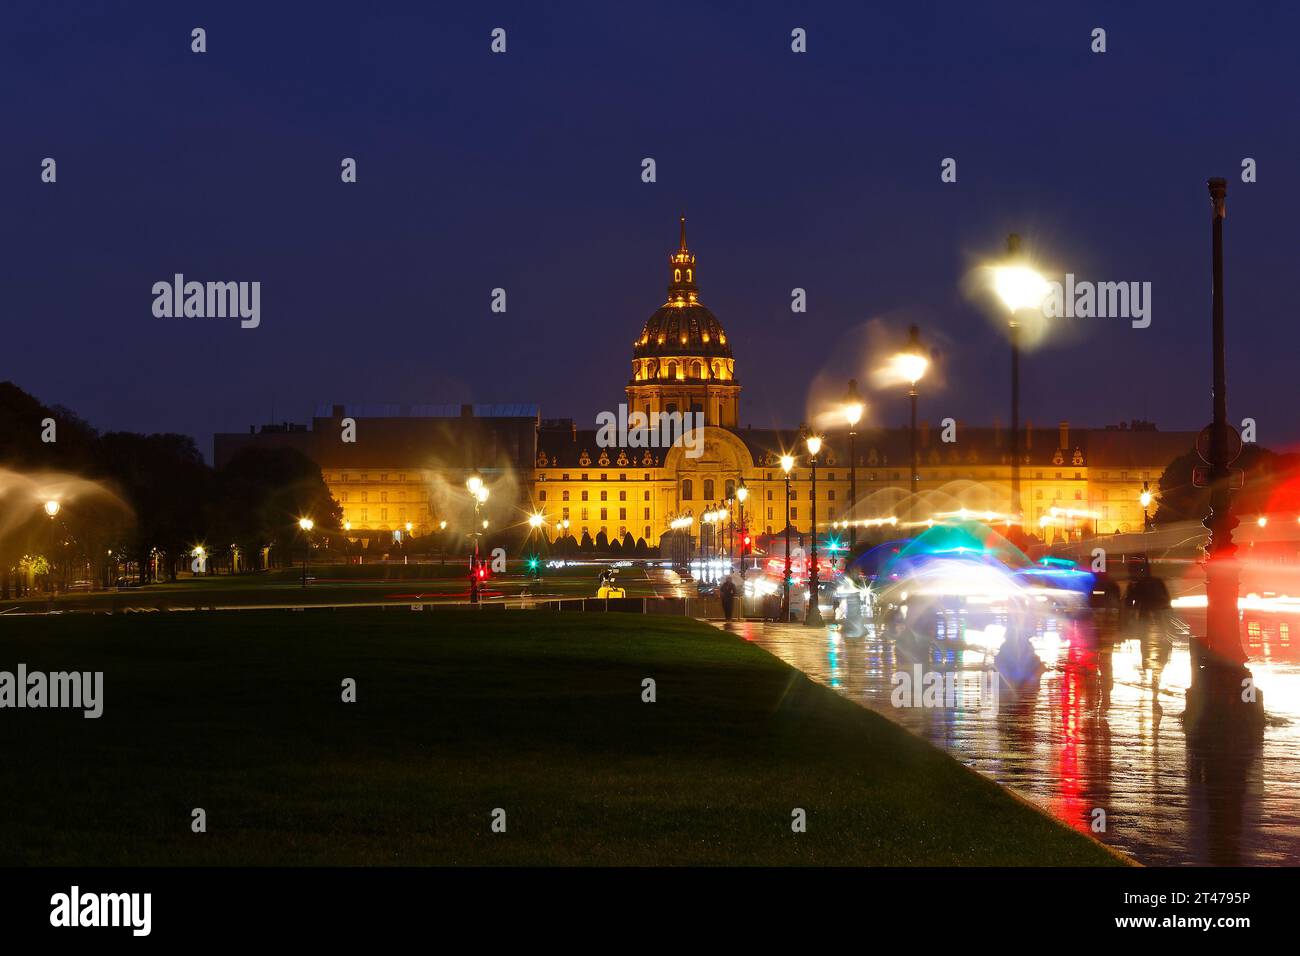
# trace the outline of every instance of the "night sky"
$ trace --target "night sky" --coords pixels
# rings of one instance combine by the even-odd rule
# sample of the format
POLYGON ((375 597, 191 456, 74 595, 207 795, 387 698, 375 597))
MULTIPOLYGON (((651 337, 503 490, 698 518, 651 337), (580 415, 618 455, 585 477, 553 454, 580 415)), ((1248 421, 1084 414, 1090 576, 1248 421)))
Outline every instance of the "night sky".
MULTIPOLYGON (((985 423, 1007 416, 1006 343, 989 315, 962 291, 963 274, 1017 231, 1043 263, 1088 279, 1153 283, 1152 327, 1136 331, 1123 319, 1071 319, 1024 362, 1024 418, 1095 425, 1146 417, 1169 429, 1198 427, 1209 419, 1209 175, 1228 177, 1227 296, 1230 419, 1257 418, 1261 443, 1278 449, 1297 439, 1295 355, 1300 342, 1289 278, 1296 274, 1300 149, 1297 121, 1299 13, 1283 4, 1061 4, 533 3, 514 4, 302 4, 295 13, 270 3, 6 3, 0 18, 0 288, 4 318, 0 376, 107 429, 188 432, 211 454, 211 433, 275 419, 304 420, 320 402, 538 402, 545 417, 575 416, 586 427, 623 398, 634 336, 663 299, 679 214, 685 213, 703 300, 727 328, 743 386, 741 424, 794 425, 822 398, 879 361, 865 350, 914 321, 942 355, 941 379, 923 384, 922 416, 985 423), (261 281, 261 328, 244 331, 234 319, 155 319, 150 286, 179 272, 191 279, 261 281), (340 183, 342 157, 358 159, 358 184, 340 183), (808 54, 790 52, 791 28, 808 30, 808 54), (190 53, 192 27, 207 29, 208 53, 190 53), (807 289, 808 314, 791 315, 790 292, 807 289), (490 53, 490 31, 506 28, 508 53, 490 53), (508 313, 489 311, 492 288, 507 289, 508 313), (1258 183, 1241 183, 1242 158, 1258 160, 1258 183), (942 158, 958 160, 958 182, 940 182, 942 158), (58 183, 42 184, 40 161, 57 159, 58 183), (1091 53, 1091 29, 1107 29, 1107 53, 1091 53), (641 182, 641 158, 657 160, 658 182, 641 182)), ((906 398, 900 390, 870 396, 872 422, 902 423, 906 398)))

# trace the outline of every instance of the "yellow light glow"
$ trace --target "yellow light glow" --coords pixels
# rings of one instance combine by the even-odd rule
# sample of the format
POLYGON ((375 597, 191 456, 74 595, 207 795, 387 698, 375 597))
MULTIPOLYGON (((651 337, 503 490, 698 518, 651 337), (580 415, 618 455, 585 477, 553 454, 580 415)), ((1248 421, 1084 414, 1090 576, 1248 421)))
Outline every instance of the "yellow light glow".
POLYGON ((413 525, 410 521, 405 524, 405 530, 408 534, 413 530, 413 525))
POLYGON ((314 526, 314 521, 310 518, 304 517, 299 519, 298 524, 303 531, 308 531, 312 530, 314 526))
POLYGON ((539 513, 532 513, 528 520, 531 527, 535 529, 541 527, 544 521, 543 516, 539 513))
POLYGON ((1046 280, 1033 269, 1023 265, 1008 265, 993 268, 993 286, 997 295, 1013 314, 1023 309, 1039 307, 1048 293, 1049 286, 1046 280))
POLYGON ((1152 494, 1148 491, 1144 491, 1140 494, 1139 498, 1141 505, 1144 509, 1150 506, 1152 499, 1152 494))
POLYGON ((923 377, 928 367, 929 362, 924 356, 911 352, 903 352, 892 356, 890 360, 890 372, 900 380, 906 381, 914 385, 923 377))
POLYGON ((56 516, 59 512, 61 507, 59 502, 54 500, 49 500, 44 503, 44 510, 47 515, 52 518, 56 516))
POLYGON ((466 486, 471 494, 477 496, 479 491, 483 487, 483 483, 481 477, 477 475, 472 475, 468 480, 467 478, 466 486))
POLYGON ((848 402, 843 408, 843 413, 848 425, 853 426, 857 424, 863 415, 865 408, 864 404, 860 402, 848 402))
POLYGON ((480 485, 480 486, 475 493, 475 496, 480 503, 485 503, 489 497, 489 489, 484 485, 480 485))
POLYGON ((344 531, 349 531, 352 529, 352 525, 350 521, 344 521, 343 525, 344 531))
POLYGON ((742 484, 736 489, 736 497, 742 504, 747 500, 748 494, 748 490, 746 486, 742 484))
POLYGON ((780 462, 782 470, 788 475, 794 465, 794 459, 792 455, 781 455, 780 462))
POLYGON ((1262 528, 1266 526, 1268 522, 1267 516, 1261 515, 1257 520, 1257 525, 1262 528))
POLYGON ((815 435, 809 435, 806 440, 806 444, 810 455, 814 457, 817 456, 822 445, 822 437, 815 435))

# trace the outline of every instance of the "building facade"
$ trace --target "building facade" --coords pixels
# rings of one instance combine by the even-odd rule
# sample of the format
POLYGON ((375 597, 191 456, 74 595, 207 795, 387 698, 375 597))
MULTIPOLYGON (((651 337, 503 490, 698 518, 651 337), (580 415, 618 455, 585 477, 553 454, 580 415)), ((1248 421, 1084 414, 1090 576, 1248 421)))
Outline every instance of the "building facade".
MULTIPOLYGON (((781 532, 786 526, 786 488, 790 488, 789 524, 804 534, 812 524, 812 477, 797 428, 757 429, 739 427, 741 380, 725 328, 701 300, 697 257, 688 248, 683 218, 678 248, 668 256, 667 296, 633 340, 630 376, 625 391, 626 413, 699 415, 704 437, 693 448, 604 440, 608 435, 570 420, 543 419, 537 406, 332 407, 318 410, 310 426, 266 426, 247 435, 216 435, 214 457, 218 466, 249 444, 295 447, 316 461, 353 531, 464 531, 474 514, 464 482, 477 473, 492 490, 486 510, 496 526, 525 523, 530 514, 541 514, 549 538, 566 522, 573 536, 641 539, 653 547, 675 519, 689 516, 695 523, 746 486, 745 525, 756 534, 781 532), (788 485, 779 458, 788 452, 797 458, 788 485)), ((1026 528, 1048 541, 1087 534, 1142 530, 1144 482, 1154 491, 1167 464, 1194 446, 1195 432, 1162 432, 1146 421, 1098 428, 1024 426, 1020 441, 1020 502, 1011 502, 1011 436, 1005 428, 954 424, 943 430, 922 422, 918 428, 918 482, 911 485, 911 438, 908 428, 859 428, 853 440, 857 502, 851 507, 848 431, 828 431, 818 460, 816 513, 819 530, 847 521, 905 516, 915 520, 966 509, 975 515, 1022 513, 1026 528)))

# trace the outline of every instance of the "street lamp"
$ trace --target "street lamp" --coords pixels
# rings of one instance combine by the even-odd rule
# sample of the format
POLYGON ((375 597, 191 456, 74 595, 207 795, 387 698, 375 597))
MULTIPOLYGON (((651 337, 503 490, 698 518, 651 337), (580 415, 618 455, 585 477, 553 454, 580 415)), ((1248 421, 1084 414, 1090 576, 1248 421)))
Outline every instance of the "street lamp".
POLYGON ((1011 445, 1012 467, 1011 479, 1012 515, 1019 515, 1023 513, 1020 490, 1019 379, 1019 313, 1023 310, 1040 307, 1049 289, 1048 284, 1042 276, 1020 258, 1020 236, 1013 234, 1008 237, 1008 259, 1001 265, 993 269, 993 285, 996 293, 1010 313, 1009 328, 1011 347, 1011 445))
POLYGON ((780 464, 784 474, 785 496, 785 554, 782 607, 782 620, 788 623, 790 616, 791 558, 791 526, 790 519, 791 497, 791 472, 794 465, 794 457, 788 454, 783 454, 780 459, 780 464))
POLYGON ((890 358, 890 366, 896 378, 909 383, 910 413, 910 443, 911 475, 910 494, 915 495, 919 490, 917 427, 918 393, 917 384, 927 371, 929 362, 921 348, 918 326, 912 324, 906 349, 890 358))
MULTIPOLYGON (((856 427, 866 407, 858 394, 856 379, 850 379, 843 409, 843 414, 848 425, 850 482, 849 515, 851 519, 854 515, 856 503, 856 468, 855 447, 856 427)), ((850 528, 850 549, 856 546, 856 530, 850 528)))
POLYGON ((806 424, 800 427, 809 454, 811 471, 811 550, 809 576, 810 597, 805 616, 805 626, 821 626, 823 622, 820 614, 819 603, 819 588, 817 554, 816 476, 817 457, 822 445, 822 438, 809 432, 806 424))
POLYGON ((742 477, 736 492, 736 498, 739 504, 739 532, 741 537, 740 550, 740 569, 742 582, 745 577, 745 543, 746 529, 744 513, 744 504, 748 496, 748 490, 742 477))
POLYGON ((306 589, 307 583, 307 568, 309 556, 310 542, 310 533, 314 526, 314 521, 308 517, 301 517, 298 522, 298 525, 303 534, 304 540, 304 555, 301 586, 306 589))
POLYGON ((59 512, 61 507, 59 502, 55 500, 49 500, 44 503, 44 511, 52 520, 59 512))
POLYGON ((467 479, 466 486, 473 500, 475 530, 471 534, 474 540, 474 550, 471 561, 470 586, 469 600, 471 604, 479 604, 480 596, 479 582, 480 552, 479 546, 483 531, 488 527, 488 520, 480 518, 481 509, 489 497, 489 490, 479 475, 474 474, 467 479))
POLYGON ((1149 482, 1144 480, 1141 492, 1139 496, 1139 500, 1143 509, 1143 528, 1144 532, 1148 532, 1152 530, 1149 518, 1148 511, 1150 505, 1153 499, 1153 496, 1149 488, 1149 482))

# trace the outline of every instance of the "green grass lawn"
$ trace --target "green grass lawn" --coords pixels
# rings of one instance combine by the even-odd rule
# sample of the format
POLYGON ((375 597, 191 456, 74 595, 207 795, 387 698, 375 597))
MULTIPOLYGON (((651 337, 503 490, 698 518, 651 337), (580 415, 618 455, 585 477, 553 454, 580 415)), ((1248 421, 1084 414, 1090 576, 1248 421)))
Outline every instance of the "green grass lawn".
POLYGON ((919 865, 1112 864, 1118 861, 1098 845, 1032 810, 905 731, 821 688, 759 649, 729 634, 690 620, 622 615, 523 612, 316 610, 23 618, 0 621, 0 670, 103 670, 104 717, 90 721, 73 711, 0 709, 0 864, 800 864, 919 865), (358 683, 358 703, 340 702, 340 682, 350 676, 358 683), (191 809, 207 811, 208 833, 191 833, 191 809), (791 810, 807 810, 807 833, 791 833, 791 810), (491 833, 490 813, 505 808, 508 832, 491 833), (642 703, 641 681, 656 680, 658 702, 642 703))

